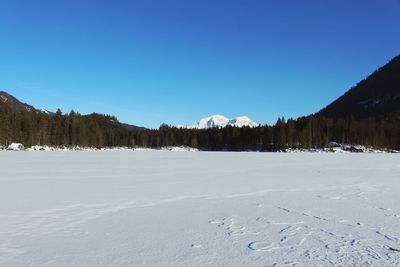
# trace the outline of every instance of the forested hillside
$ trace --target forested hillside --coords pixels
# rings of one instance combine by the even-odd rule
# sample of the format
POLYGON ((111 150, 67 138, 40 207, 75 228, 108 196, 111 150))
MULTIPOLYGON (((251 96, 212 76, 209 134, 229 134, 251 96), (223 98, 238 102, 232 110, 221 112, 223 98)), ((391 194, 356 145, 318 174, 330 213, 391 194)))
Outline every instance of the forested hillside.
POLYGON ((331 104, 316 114, 318 115, 333 118, 341 118, 353 116, 357 119, 363 119, 371 117, 381 117, 398 116, 400 109, 400 56, 397 56, 383 67, 376 71, 366 79, 363 80, 331 104))
POLYGON ((129 131, 119 123, 115 117, 96 114, 82 116, 72 111, 68 114, 62 114, 59 109, 54 115, 51 115, 35 111, 29 111, 25 109, 14 108, 8 104, 0 101, 0 144, 6 145, 12 142, 20 142, 27 146, 36 145, 67 146, 94 146, 98 147, 119 145, 123 143, 128 145, 129 131))
POLYGON ((351 118, 335 120, 316 116, 311 116, 293 120, 279 119, 275 125, 252 128, 247 127, 239 128, 235 127, 213 128, 205 130, 187 129, 180 129, 163 125, 157 130, 138 128, 130 129, 119 123, 115 117, 98 114, 84 115, 73 112, 63 115, 59 109, 54 115, 14 108, 7 104, 0 101, 0 144, 6 145, 12 142, 20 142, 26 146, 37 145, 65 146, 100 147, 125 146, 132 147, 150 147, 155 148, 163 146, 188 146, 208 150, 230 150, 234 151, 249 150, 275 151, 287 148, 316 148, 323 147, 331 141, 374 146, 374 147, 400 149, 400 122, 394 119, 380 120, 373 118, 362 120, 351 118))

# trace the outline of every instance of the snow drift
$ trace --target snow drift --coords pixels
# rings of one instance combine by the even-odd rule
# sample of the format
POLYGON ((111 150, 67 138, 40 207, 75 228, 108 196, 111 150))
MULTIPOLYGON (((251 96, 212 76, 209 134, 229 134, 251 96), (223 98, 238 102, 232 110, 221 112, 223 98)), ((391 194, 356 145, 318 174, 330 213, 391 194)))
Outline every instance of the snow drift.
POLYGON ((7 150, 14 151, 18 151, 25 150, 25 148, 23 144, 19 143, 14 143, 10 144, 7 148, 7 150))

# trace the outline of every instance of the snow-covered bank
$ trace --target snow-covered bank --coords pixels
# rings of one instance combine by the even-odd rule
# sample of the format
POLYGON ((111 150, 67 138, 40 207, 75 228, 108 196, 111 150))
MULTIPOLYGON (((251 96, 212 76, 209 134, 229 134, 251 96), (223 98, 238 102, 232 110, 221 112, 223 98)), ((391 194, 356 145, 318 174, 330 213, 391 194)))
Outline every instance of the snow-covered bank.
MULTIPOLYGON (((202 151, 200 149, 184 146, 172 146, 156 148, 133 147, 106 147, 102 148, 88 147, 81 147, 77 146, 73 147, 61 147, 41 146, 37 145, 27 148, 25 148, 22 144, 18 143, 11 143, 8 147, 4 147, 0 146, 0 150, 19 151, 170 151, 189 152, 202 151)), ((314 149, 286 149, 278 152, 298 153, 307 152, 320 153, 324 152, 343 153, 399 153, 399 151, 387 149, 377 149, 372 147, 368 147, 359 145, 350 145, 346 144, 330 143, 326 148, 314 149)), ((253 151, 241 151, 244 152, 262 152, 260 151, 253 151)))
POLYGON ((332 142, 332 143, 328 144, 328 146, 324 148, 306 149, 287 149, 283 152, 295 153, 304 152, 309 152, 320 153, 324 152, 333 153, 399 153, 399 151, 391 149, 381 149, 365 146, 360 145, 342 144, 332 142))
POLYGON ((182 152, 186 151, 188 152, 199 151, 198 149, 184 146, 174 146, 155 148, 145 148, 137 147, 133 148, 129 147, 106 147, 102 148, 88 147, 81 147, 77 146, 73 147, 61 147, 43 146, 37 145, 27 148, 19 143, 13 143, 6 147, 1 147, 0 145, 0 150, 17 151, 169 151, 182 152))
POLYGON ((398 154, 270 153, 197 153, 112 151, 108 153, 94 152, 10 153, 0 150, 0 266, 238 266, 398 266, 400 262, 400 203, 398 199, 400 192, 400 167, 398 154))
POLYGON ((6 147, 6 150, 13 151, 18 151, 25 150, 25 149, 24 145, 23 145, 19 143, 11 143, 10 145, 6 147))

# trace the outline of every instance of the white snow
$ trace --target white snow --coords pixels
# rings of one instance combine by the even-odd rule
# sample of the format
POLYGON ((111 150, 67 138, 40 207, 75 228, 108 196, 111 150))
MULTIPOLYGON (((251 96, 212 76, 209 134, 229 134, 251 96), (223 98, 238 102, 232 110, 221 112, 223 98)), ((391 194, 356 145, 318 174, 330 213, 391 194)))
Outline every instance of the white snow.
POLYGON ((400 262, 400 200, 400 163, 398 154, 273 153, 196 153, 124 151, 53 151, 46 153, 11 153, 0 150, 0 266, 258 266, 398 266, 400 262))
POLYGON ((170 146, 166 147, 162 147, 158 149, 150 148, 135 148, 132 150, 137 151, 165 151, 182 152, 196 152, 200 151, 196 148, 189 147, 183 146, 170 146))
POLYGON ((232 126, 241 128, 242 127, 257 127, 259 124, 256 123, 246 116, 241 116, 231 119, 228 118, 222 115, 214 115, 207 117, 200 120, 197 124, 189 126, 182 125, 178 125, 175 127, 179 128, 198 129, 207 129, 216 127, 217 128, 223 128, 227 126, 232 126))
POLYGON ((258 125, 258 124, 251 120, 249 117, 245 116, 241 116, 234 118, 229 121, 229 125, 235 126, 240 128, 243 127, 257 127, 258 125))
POLYGON ((46 146, 42 146, 37 145, 27 148, 28 151, 52 151, 57 149, 52 147, 46 146))
POLYGON ((45 109, 41 109, 40 112, 48 115, 51 113, 45 109))
MULTIPOLYGON (((195 148, 184 146, 171 146, 156 148, 143 148, 139 147, 135 148, 127 147, 105 147, 101 148, 89 147, 81 147, 77 146, 73 147, 60 147, 44 146, 36 145, 30 147, 25 150, 30 151, 93 151, 91 152, 98 151, 157 151, 190 152, 200 151, 196 148, 195 148)), ((0 147, 0 151, 2 149, 1 145, 0 147)), ((19 145, 21 144, 16 144, 19 145)), ((17 145, 12 145, 15 146, 17 145)))
POLYGON ((385 148, 380 149, 372 147, 360 145, 342 144, 331 142, 324 148, 302 149, 289 148, 284 151, 285 152, 293 153, 304 152, 310 152, 323 153, 321 152, 334 153, 399 153, 399 151, 391 149, 383 149, 385 148))
POLYGON ((25 148, 23 144, 17 143, 11 143, 7 148, 7 150, 18 151, 25 150, 25 148))
POLYGON ((203 119, 198 123, 196 128, 200 129, 204 129, 216 127, 224 127, 229 123, 229 119, 227 117, 220 115, 214 115, 203 119))

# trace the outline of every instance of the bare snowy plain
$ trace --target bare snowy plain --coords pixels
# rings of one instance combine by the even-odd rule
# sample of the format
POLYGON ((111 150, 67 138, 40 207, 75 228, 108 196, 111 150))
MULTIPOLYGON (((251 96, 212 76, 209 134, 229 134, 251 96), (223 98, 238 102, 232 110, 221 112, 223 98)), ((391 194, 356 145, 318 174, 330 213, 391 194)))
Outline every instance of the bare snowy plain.
POLYGON ((400 264, 400 159, 398 154, 261 153, 228 153, 145 151, 98 151, 6 152, 0 150, 0 266, 331 266, 395 266, 400 264))

